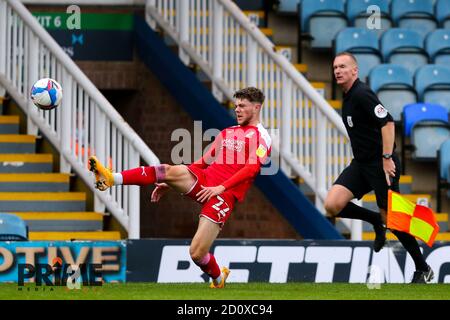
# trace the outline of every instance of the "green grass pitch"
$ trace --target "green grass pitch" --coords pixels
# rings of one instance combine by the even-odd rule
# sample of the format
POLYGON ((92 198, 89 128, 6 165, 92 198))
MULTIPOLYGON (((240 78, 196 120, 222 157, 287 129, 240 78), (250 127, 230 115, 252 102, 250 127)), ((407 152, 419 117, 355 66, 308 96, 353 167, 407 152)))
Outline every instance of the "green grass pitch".
POLYGON ((214 299, 225 300, 450 300, 450 284, 423 284, 419 285, 401 284, 381 284, 379 289, 370 289, 363 284, 332 283, 332 284, 300 283, 272 284, 268 283, 230 283, 223 289, 210 289, 207 284, 198 284, 184 283, 170 284, 148 283, 126 283, 108 284, 98 287, 83 287, 77 290, 70 290, 65 287, 54 287, 44 286, 38 287, 30 283, 21 288, 15 283, 3 284, 0 287, 0 299, 5 300, 27 299, 50 300, 114 300, 118 299, 123 300, 210 300, 214 299))

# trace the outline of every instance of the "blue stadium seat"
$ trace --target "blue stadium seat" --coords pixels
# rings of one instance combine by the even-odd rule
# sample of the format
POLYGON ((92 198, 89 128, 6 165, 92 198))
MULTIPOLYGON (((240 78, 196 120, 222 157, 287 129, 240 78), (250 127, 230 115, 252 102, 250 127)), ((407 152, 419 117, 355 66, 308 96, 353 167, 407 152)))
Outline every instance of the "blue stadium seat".
POLYGON ((403 110, 404 132, 403 132, 405 137, 410 137, 411 132, 413 127, 417 122, 425 120, 436 121, 441 122, 448 123, 448 114, 445 108, 439 105, 427 103, 417 103, 405 105, 403 110))
POLYGON ((447 193, 450 198, 450 138, 442 143, 438 152, 438 174, 437 197, 437 212, 441 212, 441 189, 445 189, 449 190, 447 193))
POLYGON ((277 12, 283 14, 296 14, 298 9, 298 4, 299 4, 301 0, 279 0, 279 2, 277 8, 277 12))
POLYGON ((365 81, 371 69, 381 63, 381 52, 380 54, 377 35, 372 31, 361 28, 345 28, 339 32, 335 40, 335 53, 346 51, 353 53, 358 62, 359 72, 359 76, 362 81, 365 81))
POLYGON ((429 33, 425 40, 425 48, 430 57, 431 62, 437 64, 446 65, 450 65, 450 29, 438 29, 429 33))
POLYGON ((316 49, 328 49, 332 48, 332 41, 340 30, 347 26, 347 19, 344 7, 344 0, 302 0, 300 7, 300 21, 301 33, 307 33, 312 37, 311 48, 316 49))
POLYGON ((420 100, 428 103, 439 104, 446 108, 448 113, 450 110, 450 68, 442 65, 428 65, 420 68, 415 75, 415 86, 420 100))
POLYGON ((375 92, 385 108, 387 108, 389 112, 393 117, 396 122, 401 121, 401 115, 403 108, 406 104, 417 103, 417 95, 414 88, 413 77, 409 70, 402 66, 391 64, 382 64, 372 69, 369 76, 369 82, 371 89, 375 92))
POLYGON ((436 17, 439 23, 440 27, 445 28, 450 28, 450 1, 448 0, 437 0, 436 4, 435 5, 435 9, 436 17))
POLYGON ((411 132, 411 144, 414 146, 414 150, 412 154, 412 158, 417 161, 433 161, 437 160, 437 152, 443 142, 450 138, 450 124, 447 122, 441 121, 421 120, 413 125, 411 132))
POLYGON ((350 25, 361 28, 366 28, 374 30, 380 37, 383 32, 392 27, 392 19, 391 21, 389 6, 390 0, 347 0, 346 7, 347 16, 349 20, 350 25), (380 28, 372 29, 375 25, 376 26, 373 19, 367 19, 374 14, 374 12, 370 6, 377 6, 376 12, 380 14, 380 28))
POLYGON ((391 5, 391 13, 394 24, 400 28, 412 29, 417 31, 424 37, 431 31, 437 28, 438 24, 436 19, 434 16, 434 4, 433 0, 392 0, 391 5))
POLYGON ((448 122, 448 115, 445 108, 438 105, 424 103, 408 104, 403 108, 403 133, 401 136, 402 175, 406 173, 406 150, 412 150, 411 157, 416 160, 435 160, 437 156, 436 152, 445 137, 450 134, 450 126, 448 122), (405 143, 406 137, 410 137, 410 144, 405 143))
POLYGON ((405 66, 413 75, 418 67, 428 64, 428 55, 424 49, 424 39, 422 35, 413 30, 408 29, 392 28, 383 33, 381 40, 381 50, 383 57, 385 63, 399 64, 405 66))
POLYGON ((17 215, 5 213, 0 213, 0 241, 23 241, 28 240, 28 229, 25 222, 19 217, 17 215))

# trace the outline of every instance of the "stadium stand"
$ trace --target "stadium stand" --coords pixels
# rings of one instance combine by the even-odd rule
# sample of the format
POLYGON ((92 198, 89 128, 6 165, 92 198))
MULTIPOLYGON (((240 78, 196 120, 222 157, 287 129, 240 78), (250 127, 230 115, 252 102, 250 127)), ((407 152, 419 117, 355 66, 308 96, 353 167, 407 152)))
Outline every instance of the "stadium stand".
POLYGON ((28 240, 28 229, 26 223, 19 217, 17 215, 5 213, 0 213, 0 241, 24 241, 28 240))
POLYGON ((366 19, 376 12, 380 14, 380 28, 371 29, 379 36, 385 31, 392 27, 393 24, 389 9, 389 0, 367 0, 363 1, 359 0, 347 0, 346 5, 346 12, 350 25, 361 28, 368 28, 368 23, 374 22, 366 19), (371 6, 377 6, 372 8, 371 6))
POLYGON ((381 54, 379 50, 378 39, 376 34, 369 30, 361 28, 345 28, 339 32, 335 40, 335 53, 346 51, 353 53, 358 62, 359 70, 359 76, 362 81, 365 81, 371 69, 381 63, 381 54))
POLYGON ((302 0, 280 0, 277 2, 279 2, 277 6, 276 7, 277 13, 282 14, 290 14, 288 15, 296 14, 298 10, 298 7, 301 1, 302 0))
POLYGON ((449 113, 450 109, 450 67, 439 65, 426 65, 417 70, 415 77, 415 86, 418 94, 419 100, 427 103, 443 105, 449 113))
POLYGON ((421 66, 428 64, 428 55, 424 49, 424 40, 422 35, 413 30, 396 28, 392 28, 383 33, 381 40, 381 50, 383 57, 385 63, 399 64, 404 66, 413 73, 421 66))
POLYGON ((433 0, 392 0, 391 5, 391 13, 394 24, 400 28, 412 29, 424 36, 429 32, 437 28, 438 23, 434 15, 434 11, 433 0))
POLYGON ((448 0, 437 0, 435 4, 435 14, 437 19, 439 23, 439 26, 443 28, 450 28, 450 1, 448 0))
POLYGON ((332 49, 332 41, 340 30, 347 26, 347 17, 345 13, 344 2, 343 0, 324 0, 320 1, 312 0, 303 0, 300 6, 300 10, 299 14, 300 18, 299 24, 300 26, 300 30, 299 34, 307 33, 311 38, 311 48, 316 49, 332 49))
POLYGON ((442 142, 446 140, 450 135, 450 126, 448 122, 448 115, 446 109, 439 105, 425 103, 407 104, 403 110, 404 130, 402 136, 402 157, 403 171, 405 171, 405 149, 412 150, 412 159, 420 161, 436 160, 437 152, 442 142), (406 145, 405 139, 410 137, 410 144, 406 145))
POLYGON ((450 139, 448 139, 442 143, 438 151, 438 168, 437 173, 438 171, 437 184, 437 211, 440 212, 442 208, 442 189, 447 190, 447 197, 450 198, 450 139))
POLYGON ((382 64, 372 69, 369 76, 369 83, 372 90, 376 93, 383 104, 389 111, 396 122, 401 122, 401 115, 404 105, 418 102, 417 101, 417 94, 414 88, 413 77, 409 70, 400 65, 390 64, 382 64))
POLYGON ((428 34, 425 40, 425 48, 430 58, 430 62, 436 64, 446 65, 450 65, 450 29, 438 29, 433 31, 428 34))

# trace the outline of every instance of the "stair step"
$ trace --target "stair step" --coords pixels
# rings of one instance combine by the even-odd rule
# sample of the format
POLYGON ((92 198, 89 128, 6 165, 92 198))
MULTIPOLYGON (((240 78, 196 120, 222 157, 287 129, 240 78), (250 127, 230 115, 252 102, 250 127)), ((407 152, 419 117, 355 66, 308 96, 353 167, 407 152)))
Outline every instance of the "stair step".
POLYGON ((257 27, 263 27, 265 24, 265 20, 264 11, 260 11, 244 10, 243 12, 248 18, 249 16, 250 21, 254 23, 257 27))
POLYGON ((53 158, 52 154, 0 154, 0 173, 38 173, 51 172, 53 167, 53 158))
POLYGON ((82 192, 0 192, 0 211, 8 212, 17 211, 49 211, 53 212, 60 211, 85 211, 86 201, 86 194, 82 192))
POLYGON ((49 192, 54 192, 58 191, 63 192, 68 192, 69 188, 70 174, 52 173, 0 173, 0 192, 28 192, 34 191, 49 192))
POLYGON ((308 72, 308 65, 306 64, 294 64, 294 66, 300 73, 305 74, 308 72))
POLYGON ((273 29, 269 28, 259 28, 264 35, 272 41, 273 37, 273 29))
POLYGON ((101 231, 103 228, 103 215, 96 212, 11 212, 26 221, 30 231, 101 231))
POLYGON ((61 241, 68 240, 121 240, 120 232, 116 231, 103 231, 81 232, 48 232, 37 231, 33 232, 29 232, 29 240, 63 240, 61 241))
MULTIPOLYGON (((450 232, 439 232, 436 236, 436 241, 450 241, 450 232)), ((375 238, 375 233, 373 232, 363 232, 362 236, 362 240, 374 240, 375 238)), ((386 234, 387 239, 390 240, 397 240, 397 238, 389 231, 387 231, 386 234)))
POLYGON ((0 153, 4 154, 7 153, 35 153, 35 148, 36 136, 31 135, 9 134, 0 134, 0 153))
POLYGON ((19 116, 13 115, 9 115, 7 116, 0 116, 0 134, 18 134, 19 132, 19 123, 20 121, 19 116))
POLYGON ((294 48, 291 46, 280 45, 276 45, 275 48, 275 50, 276 52, 281 54, 287 58, 291 63, 294 61, 296 61, 296 59, 294 59, 294 48))
POLYGON ((327 100, 327 101, 333 109, 338 110, 336 111, 340 111, 342 108, 342 101, 340 100, 327 100))

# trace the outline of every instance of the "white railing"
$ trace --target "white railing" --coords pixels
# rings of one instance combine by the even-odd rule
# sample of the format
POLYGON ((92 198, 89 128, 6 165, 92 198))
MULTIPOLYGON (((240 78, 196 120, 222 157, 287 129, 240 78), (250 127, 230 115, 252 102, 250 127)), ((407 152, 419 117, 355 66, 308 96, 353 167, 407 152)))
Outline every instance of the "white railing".
POLYGON ((132 239, 139 238, 140 219, 139 188, 134 186, 123 188, 119 186, 102 193, 94 189, 92 175, 87 169, 87 160, 89 155, 94 154, 115 171, 119 171, 140 165, 140 159, 150 165, 158 164, 159 160, 142 140, 124 120, 114 108, 22 4, 16 0, 0 0, 0 85, 4 87, 28 116, 27 130, 29 134, 43 133, 60 153, 60 164, 61 172, 76 172, 95 193, 94 210, 101 213, 107 208, 128 232, 128 237, 132 239), (63 89, 62 105, 51 111, 39 111, 29 100, 29 90, 36 79, 50 77, 59 81, 63 89))
MULTIPOLYGON (((279 132, 280 150, 283 171, 299 175, 316 194, 316 207, 324 213, 323 204, 327 191, 339 174, 353 157, 345 128, 340 117, 324 99, 282 54, 276 52, 274 45, 231 0, 147 0, 146 15, 147 22, 153 29, 160 28, 178 43, 180 59, 186 64, 194 61, 208 76, 212 80, 214 96, 220 101, 232 99, 232 95, 235 90, 242 87, 252 85, 261 88, 266 93, 266 101, 262 110, 262 122, 268 128, 279 132)), ((356 221, 352 228, 352 239, 361 239, 361 228, 356 221)))

